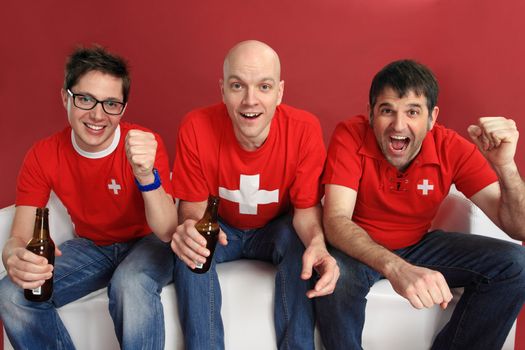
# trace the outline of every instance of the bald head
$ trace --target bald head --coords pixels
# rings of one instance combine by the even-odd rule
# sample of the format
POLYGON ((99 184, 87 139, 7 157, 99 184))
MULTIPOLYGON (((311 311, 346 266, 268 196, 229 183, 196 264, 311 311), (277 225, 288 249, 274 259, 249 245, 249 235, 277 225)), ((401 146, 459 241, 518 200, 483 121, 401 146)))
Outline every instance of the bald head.
POLYGON ((280 80, 280 72, 281 70, 279 57, 275 51, 268 45, 262 42, 255 40, 246 40, 248 41, 243 41, 237 44, 232 48, 229 51, 225 58, 223 66, 223 70, 224 80, 228 79, 232 67, 244 66, 247 67, 256 67, 263 65, 271 69, 273 76, 280 80))

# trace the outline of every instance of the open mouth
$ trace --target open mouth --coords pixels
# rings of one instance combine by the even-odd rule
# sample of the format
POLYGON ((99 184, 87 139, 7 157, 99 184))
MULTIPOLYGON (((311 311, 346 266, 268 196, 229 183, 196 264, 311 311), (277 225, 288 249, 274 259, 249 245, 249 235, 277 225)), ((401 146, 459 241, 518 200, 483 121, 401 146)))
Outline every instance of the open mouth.
POLYGON ((240 113, 241 116, 248 119, 254 119, 260 116, 261 115, 263 114, 261 113, 240 113))
POLYGON ((99 131, 105 128, 105 126, 96 125, 85 123, 83 124, 89 129, 95 131, 99 131))
POLYGON ((410 138, 401 136, 390 136, 390 142, 391 148, 395 151, 402 151, 406 150, 407 147, 410 142, 410 138))

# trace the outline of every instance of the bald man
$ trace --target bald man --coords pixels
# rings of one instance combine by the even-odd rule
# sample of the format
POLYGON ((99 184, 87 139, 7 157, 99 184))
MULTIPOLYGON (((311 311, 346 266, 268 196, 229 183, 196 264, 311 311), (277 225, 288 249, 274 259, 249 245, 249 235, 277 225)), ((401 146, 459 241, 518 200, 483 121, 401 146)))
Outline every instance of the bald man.
POLYGON ((179 315, 185 339, 186 349, 224 349, 224 334, 220 311, 221 307, 220 285, 215 268, 216 264, 243 258, 267 261, 277 266, 275 309, 275 327, 279 349, 313 349, 314 318, 311 298, 332 293, 339 275, 339 271, 334 259, 326 249, 321 222, 320 198, 321 194, 319 182, 326 155, 320 125, 316 117, 305 111, 281 104, 285 84, 280 77, 280 61, 275 51, 264 43, 252 40, 239 43, 230 50, 225 58, 220 86, 223 103, 189 112, 180 127, 173 173, 174 194, 180 201, 180 223, 172 238, 172 249, 183 263, 177 262, 174 277, 177 291, 179 315), (221 197, 219 213, 221 232, 210 270, 203 274, 194 273, 211 253, 205 247, 206 241, 194 228, 195 223, 203 215, 209 194, 221 197))

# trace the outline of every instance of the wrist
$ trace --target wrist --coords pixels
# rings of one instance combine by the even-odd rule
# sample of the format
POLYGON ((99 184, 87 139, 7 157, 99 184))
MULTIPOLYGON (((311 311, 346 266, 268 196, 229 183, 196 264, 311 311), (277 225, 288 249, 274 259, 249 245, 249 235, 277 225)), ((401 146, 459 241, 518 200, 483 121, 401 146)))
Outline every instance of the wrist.
POLYGON ((151 174, 144 177, 140 177, 140 179, 139 179, 135 177, 135 182, 138 188, 141 192, 145 192, 152 191, 158 189, 161 185, 161 181, 160 177, 156 168, 153 168, 152 172, 151 174))

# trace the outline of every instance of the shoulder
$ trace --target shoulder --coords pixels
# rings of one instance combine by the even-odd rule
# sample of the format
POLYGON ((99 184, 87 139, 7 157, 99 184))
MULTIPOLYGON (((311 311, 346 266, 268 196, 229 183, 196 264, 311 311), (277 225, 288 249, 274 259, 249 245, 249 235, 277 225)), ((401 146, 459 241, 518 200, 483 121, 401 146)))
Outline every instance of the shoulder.
POLYGON ((307 126, 314 128, 320 128, 320 123, 318 118, 312 113, 308 111, 290 106, 285 104, 280 104, 277 108, 276 112, 278 117, 290 122, 295 123, 301 123, 307 126))
POLYGON ((183 119, 180 126, 181 128, 186 127, 189 125, 195 125, 204 126, 217 124, 221 124, 221 120, 225 117, 228 117, 226 106, 222 103, 219 103, 214 105, 205 107, 198 108, 191 111, 186 114, 183 119))
POLYGON ((356 115, 337 124, 332 136, 332 139, 339 138, 347 139, 349 138, 353 140, 358 143, 364 142, 365 137, 370 130, 371 130, 370 125, 368 118, 363 115, 356 115))
POLYGON ((131 130, 140 130, 146 132, 152 133, 155 137, 158 140, 162 141, 162 139, 160 135, 156 132, 148 128, 138 124, 127 122, 122 122, 122 121, 118 124, 120 125, 121 133, 121 140, 122 140, 126 137, 127 133, 131 130))
POLYGON ((62 130, 54 134, 42 139, 38 141, 33 144, 30 150, 32 152, 40 153, 48 155, 56 154, 56 152, 61 152, 65 150, 65 147, 71 146, 71 127, 67 126, 62 130))
POLYGON ((436 123, 432 129, 431 133, 433 137, 436 148, 437 151, 442 154, 462 152, 472 152, 476 149, 475 145, 462 136, 457 132, 442 125, 436 123))

